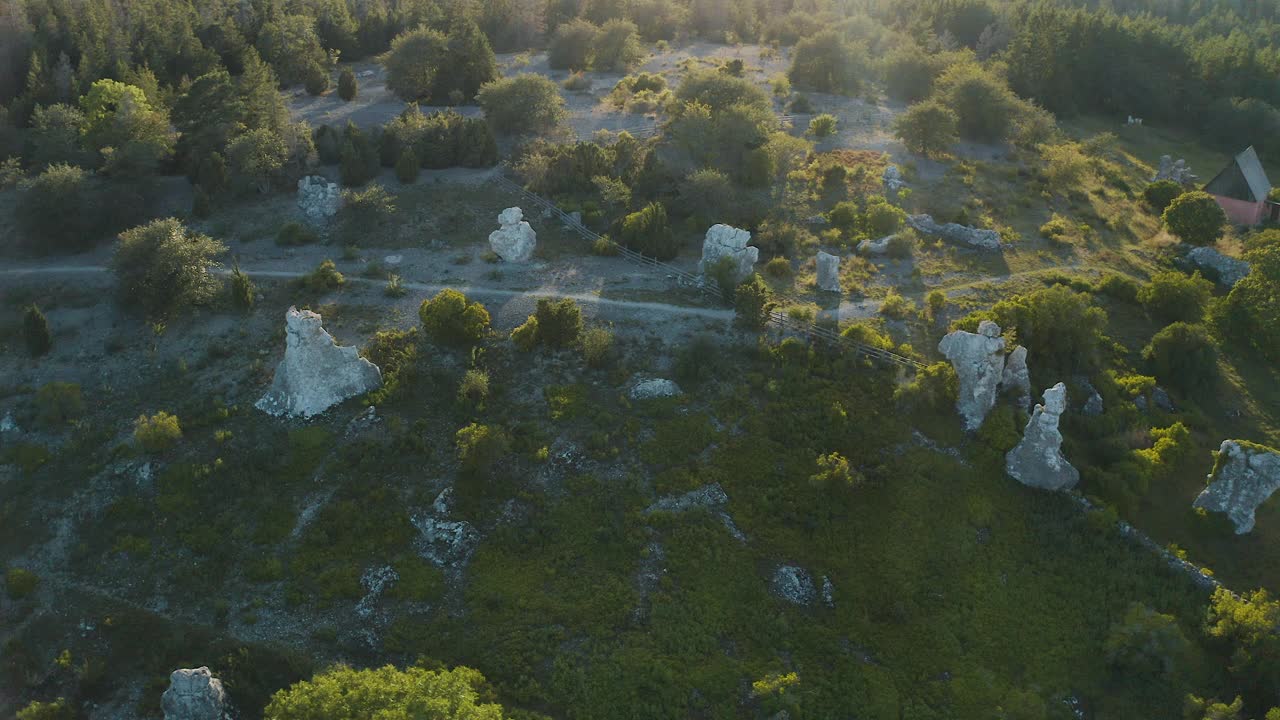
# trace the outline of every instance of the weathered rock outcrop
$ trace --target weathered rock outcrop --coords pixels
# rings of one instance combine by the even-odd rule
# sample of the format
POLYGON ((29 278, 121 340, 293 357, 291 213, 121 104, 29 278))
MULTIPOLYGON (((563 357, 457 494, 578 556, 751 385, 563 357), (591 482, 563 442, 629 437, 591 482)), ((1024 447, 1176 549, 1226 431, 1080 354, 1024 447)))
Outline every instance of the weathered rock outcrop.
POLYGON ((644 514, 648 515, 656 512, 681 513, 697 509, 703 509, 718 517, 732 536, 740 542, 746 542, 747 538, 741 531, 725 509, 730 499, 718 483, 711 483, 681 495, 671 495, 662 497, 645 509, 644 514))
POLYGON ((864 254, 877 255, 884 255, 889 251, 890 245, 897 235, 888 235, 881 238, 873 240, 867 239, 860 242, 857 247, 857 251, 864 254))
POLYGON ((680 387, 671 380, 659 378, 650 378, 646 379, 640 379, 634 383, 628 393, 628 397, 632 400, 642 400, 677 396, 682 394, 680 387))
POLYGON ((891 164, 886 167, 882 175, 882 184, 885 197, 890 200, 896 200, 898 196, 899 191, 907 187, 907 184, 903 178, 899 169, 896 165, 891 164))
POLYGON ((321 324, 321 316, 313 312, 291 307, 286 314, 286 347, 284 357, 277 367, 271 388, 254 406, 272 415, 314 416, 348 398, 374 390, 381 386, 382 380, 379 368, 359 355, 355 347, 337 345, 321 324))
POLYGON ((1187 259, 1199 269, 1208 271, 1204 273, 1226 287, 1232 287, 1249 274, 1250 266, 1248 262, 1225 255, 1210 247, 1200 246, 1192 249, 1187 255, 1187 259))
POLYGON ((1087 416, 1094 417, 1102 415, 1105 409, 1104 404, 1104 400, 1096 388, 1086 377, 1078 377, 1077 382, 1086 397, 1085 401, 1081 407, 1081 412, 1087 416))
POLYGON ((1237 440, 1224 440, 1220 447, 1214 470, 1208 479, 1209 484, 1192 503, 1194 507, 1226 514, 1234 524, 1236 534, 1248 533, 1254 528, 1256 508, 1269 498, 1280 486, 1280 450, 1237 440))
POLYGON ((1063 490, 1073 488, 1079 481, 1079 473, 1066 459, 1061 452, 1062 435, 1059 430, 1059 420, 1066 407, 1066 385, 1060 382, 1044 392, 1044 404, 1037 405, 1018 445, 1006 455, 1006 472, 1025 485, 1048 490, 1063 490))
POLYGON ((1151 181, 1170 180, 1183 185, 1192 185, 1198 180, 1198 176, 1192 173, 1184 159, 1173 160, 1168 154, 1160 157, 1160 165, 1157 173, 1153 176, 1151 181))
POLYGON ((460 569, 468 563, 480 539, 480 535, 476 528, 466 521, 449 519, 452 509, 452 488, 447 488, 438 495, 429 511, 411 517, 411 523, 420 533, 414 545, 421 556, 439 567, 448 570, 460 569))
POLYGON ((1023 410, 1029 409, 1031 402, 1031 388, 1029 372, 1026 360, 1027 354, 1026 348, 1022 346, 1017 346, 1006 356, 1004 369, 1002 375, 1001 385, 1006 392, 1016 391, 1019 399, 1019 408, 1023 410))
POLYGON ((972 249, 987 251, 998 251, 1002 248, 999 234, 995 230, 973 228, 955 223, 938 224, 929 214, 909 215, 907 221, 910 226, 921 233, 938 237, 947 242, 972 249))
POLYGON ((536 246, 536 233, 527 222, 523 220, 523 211, 518 207, 511 207, 503 210, 498 217, 500 228, 489 235, 491 250, 506 262, 515 263, 527 263, 532 259, 536 246))
POLYGON ((771 580, 770 587, 775 594, 786 601, 799 605, 811 605, 817 597, 818 593, 811 576, 804 568, 787 565, 780 565, 775 571, 771 580))
POLYGON ((214 678, 207 666, 193 669, 179 669, 172 672, 170 678, 170 687, 161 695, 161 705, 165 720, 224 720, 227 712, 227 695, 220 680, 214 678))
POLYGON ((322 176, 308 176, 300 179, 297 184, 297 203, 305 218, 314 225, 323 225, 335 216, 342 204, 341 192, 337 184, 330 183, 322 176))
POLYGON ((964 420, 966 429, 975 430, 982 425, 986 415, 996 403, 999 386, 1003 376, 1005 339, 1000 337, 1001 329, 995 322, 981 321, 977 334, 959 330, 948 334, 939 343, 939 351, 951 362, 957 373, 959 384, 957 409, 964 420))
POLYGON ((754 266, 758 259, 758 249, 747 244, 751 238, 750 232, 722 224, 715 224, 705 234, 702 256, 698 266, 698 272, 705 274, 718 264, 722 258, 732 258, 735 281, 742 281, 754 273, 754 266))
POLYGON ((840 260, 838 256, 819 251, 816 258, 817 270, 817 286, 820 290, 839 293, 843 291, 839 276, 840 260))

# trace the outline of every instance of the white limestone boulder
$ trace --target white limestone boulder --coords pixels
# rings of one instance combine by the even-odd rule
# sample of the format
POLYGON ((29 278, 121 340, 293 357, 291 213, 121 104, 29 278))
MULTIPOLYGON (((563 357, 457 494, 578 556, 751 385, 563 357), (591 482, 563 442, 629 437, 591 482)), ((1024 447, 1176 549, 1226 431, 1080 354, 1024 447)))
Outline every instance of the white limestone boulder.
POLYGON ((886 167, 882 175, 882 184, 885 197, 890 200, 896 200, 900 190, 907 188, 907 184, 903 178, 899 168, 895 165, 891 164, 886 167))
POLYGON ((644 400, 679 396, 683 393, 677 383, 668 379, 658 378, 647 378, 637 380, 629 390, 628 397, 632 400, 644 400))
POLYGON ((179 669, 172 672, 170 678, 170 685, 161 696, 161 705, 165 720, 223 720, 227 715, 227 695, 220 680, 212 676, 208 666, 192 669, 179 669))
POLYGON ((909 215, 906 222, 918 232, 940 238, 948 243, 983 251, 1000 251, 1002 246, 999 233, 993 230, 970 227, 954 223, 937 223, 929 214, 909 215))
POLYGON ((758 248, 748 245, 752 235, 747 231, 722 224, 715 224, 705 234, 702 256, 698 266, 698 272, 704 274, 718 265, 723 258, 731 258, 733 267, 733 281, 738 282, 744 280, 754 272, 754 266, 758 259, 758 248))
POLYGON ((1206 275, 1215 279, 1218 283, 1227 287, 1232 287, 1249 274, 1250 266, 1248 262, 1222 254, 1214 248, 1206 246, 1201 246, 1191 249, 1186 258, 1197 268, 1207 271, 1206 275))
POLYGON ((819 251, 816 258, 817 274, 816 282, 818 289, 829 292, 842 293, 842 288, 839 274, 840 270, 840 260, 838 256, 819 251))
POLYGON ((308 418, 321 413, 344 400, 376 389, 382 385, 381 373, 376 365, 359 356, 355 347, 337 345, 332 336, 323 329, 321 316, 313 312, 292 307, 286 312, 286 347, 284 357, 277 367, 271 388, 254 406, 261 410, 275 416, 291 415, 308 418))
POLYGON ((867 255, 884 255, 888 253, 892 242, 896 237, 895 233, 878 239, 866 239, 861 241, 856 248, 858 252, 867 255))
POLYGON ((513 263, 527 263, 531 261, 536 247, 536 233, 527 221, 523 221, 523 211, 518 207, 511 207, 503 210, 498 217, 500 228, 489 235, 489 241, 492 251, 506 262, 513 263))
POLYGON ((1019 408, 1024 411, 1029 409, 1031 404, 1031 388, 1026 348, 1022 346, 1017 346, 1006 357, 1001 383, 1004 392, 1016 392, 1019 400, 1019 408))
POLYGON ((341 191, 337 184, 331 183, 321 176, 307 176, 300 179, 297 184, 297 204, 304 217, 313 225, 323 225, 331 220, 343 205, 341 191))
POLYGON ((1043 393, 1044 404, 1037 405, 1018 445, 1006 454, 1006 472, 1024 485, 1052 491, 1071 489, 1079 482, 1079 473, 1067 460, 1061 451, 1062 436, 1059 430, 1060 417, 1066 409, 1066 388, 1064 383, 1060 382, 1043 393))
POLYGON ((789 565, 781 565, 776 568, 770 583, 771 590, 779 597, 793 604, 805 606, 812 605, 818 596, 818 591, 809 572, 803 568, 789 565))
POLYGON ((977 334, 959 330, 948 334, 939 343, 938 349, 952 364, 957 373, 959 386, 957 402, 957 410, 962 417, 967 430, 976 430, 981 426, 988 412, 994 407, 1003 376, 1005 339, 1000 337, 1001 329, 995 322, 981 321, 977 334))
POLYGON ((1208 478, 1209 484, 1193 502, 1193 507, 1226 514, 1235 526, 1235 534, 1246 534, 1254 528, 1256 509, 1280 487, 1280 450, 1237 440, 1226 440, 1221 444, 1213 473, 1208 478))

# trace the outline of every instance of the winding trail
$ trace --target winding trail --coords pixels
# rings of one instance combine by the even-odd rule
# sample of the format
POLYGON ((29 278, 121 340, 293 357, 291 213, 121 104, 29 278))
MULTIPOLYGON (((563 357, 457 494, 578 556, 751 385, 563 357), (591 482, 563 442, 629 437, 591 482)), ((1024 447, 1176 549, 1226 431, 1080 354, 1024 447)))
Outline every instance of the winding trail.
MULTIPOLYGON (((658 302, 625 300, 601 297, 593 294, 558 291, 552 288, 544 288, 528 290, 515 290, 464 284, 439 284, 414 282, 406 280, 401 283, 404 288, 429 293, 435 293, 445 289, 455 289, 477 297, 482 296, 506 298, 569 298, 582 303, 628 310, 687 315, 716 320, 731 321, 734 317, 734 310, 677 305, 658 302)), ((55 266, 0 270, 0 277, 11 276, 70 274, 92 274, 109 272, 110 268, 103 266, 55 266)), ((280 279, 297 279, 310 274, 296 271, 258 270, 242 267, 242 271, 253 277, 280 279)), ((383 285, 386 281, 360 277, 346 276, 347 283, 366 285, 383 285)), ((230 275, 230 270, 221 269, 214 271, 220 275, 230 275)))

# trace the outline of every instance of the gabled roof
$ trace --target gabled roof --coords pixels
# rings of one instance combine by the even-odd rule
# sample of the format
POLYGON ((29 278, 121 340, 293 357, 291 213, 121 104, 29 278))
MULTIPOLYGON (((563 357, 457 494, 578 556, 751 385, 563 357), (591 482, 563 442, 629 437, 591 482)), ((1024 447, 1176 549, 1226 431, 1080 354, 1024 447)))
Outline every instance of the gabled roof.
POLYGON ((1211 194, 1249 202, 1259 202, 1267 199, 1271 185, 1254 148, 1251 146, 1235 156, 1232 162, 1204 186, 1204 190, 1211 194))

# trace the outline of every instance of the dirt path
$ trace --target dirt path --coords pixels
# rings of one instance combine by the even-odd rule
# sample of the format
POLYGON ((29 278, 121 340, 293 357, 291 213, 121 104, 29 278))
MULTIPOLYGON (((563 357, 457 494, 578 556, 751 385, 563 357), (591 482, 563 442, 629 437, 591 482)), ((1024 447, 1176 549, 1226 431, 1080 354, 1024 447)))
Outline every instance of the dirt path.
MULTIPOLYGON (((465 284, 456 285, 412 282, 407 280, 402 283, 404 288, 429 293, 435 293, 445 289, 457 289, 470 295, 507 298, 569 298, 582 303, 627 310, 694 316, 708 319, 728 321, 734 318, 734 310, 677 305, 657 302, 623 300, 603 297, 588 293, 561 292, 551 289, 514 290, 465 284)), ((106 266, 49 266, 24 269, 0 270, 0 277, 48 274, 89 274, 110 272, 106 266)), ((309 274, 296 271, 258 270, 242 267, 243 272, 253 277, 284 279, 296 279, 309 274)), ((346 276, 347 283, 374 286, 384 285, 385 281, 358 277, 346 276)), ((230 270, 217 270, 220 275, 230 275, 230 270)))

